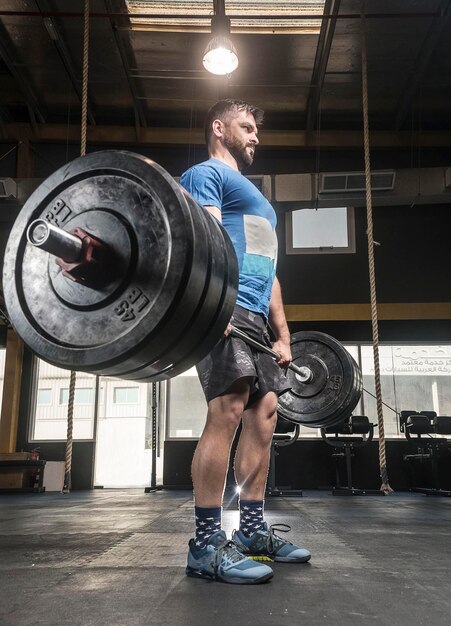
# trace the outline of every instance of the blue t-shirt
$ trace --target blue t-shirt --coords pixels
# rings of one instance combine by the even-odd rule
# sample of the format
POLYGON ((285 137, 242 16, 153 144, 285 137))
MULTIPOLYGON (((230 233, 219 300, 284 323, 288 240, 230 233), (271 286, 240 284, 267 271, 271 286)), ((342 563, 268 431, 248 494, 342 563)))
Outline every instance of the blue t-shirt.
POLYGON ((276 216, 274 209, 253 183, 231 167, 216 159, 212 158, 190 168, 181 176, 180 183, 193 197, 202 206, 215 206, 221 210, 222 222, 232 241, 238 258, 239 274, 239 284, 237 304, 249 310, 261 313, 268 317, 270 297, 275 276, 277 255, 276 216))

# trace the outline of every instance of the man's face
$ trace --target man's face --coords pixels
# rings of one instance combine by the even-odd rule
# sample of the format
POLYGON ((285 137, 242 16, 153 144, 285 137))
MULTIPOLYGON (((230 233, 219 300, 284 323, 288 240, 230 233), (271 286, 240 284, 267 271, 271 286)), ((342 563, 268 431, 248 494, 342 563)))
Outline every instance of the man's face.
POLYGON ((223 140, 224 144, 236 161, 240 171, 251 165, 253 161, 256 146, 259 142, 257 136, 258 131, 256 125, 254 116, 250 113, 243 111, 239 111, 235 116, 231 116, 224 125, 225 127, 223 140))

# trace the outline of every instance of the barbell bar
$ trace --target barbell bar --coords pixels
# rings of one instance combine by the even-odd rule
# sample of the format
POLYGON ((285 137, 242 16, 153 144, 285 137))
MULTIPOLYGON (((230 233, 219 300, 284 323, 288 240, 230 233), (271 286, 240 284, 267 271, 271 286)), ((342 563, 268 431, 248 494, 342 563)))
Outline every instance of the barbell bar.
MULTIPOLYGON (((277 362, 280 358, 280 354, 263 344, 252 338, 243 331, 233 326, 232 325, 231 335, 241 339, 258 350, 267 354, 274 358, 277 362)), ((306 383, 311 382, 313 375, 312 371, 307 367, 303 366, 299 367, 292 362, 289 362, 288 368, 295 372, 296 378, 301 382, 306 383)))

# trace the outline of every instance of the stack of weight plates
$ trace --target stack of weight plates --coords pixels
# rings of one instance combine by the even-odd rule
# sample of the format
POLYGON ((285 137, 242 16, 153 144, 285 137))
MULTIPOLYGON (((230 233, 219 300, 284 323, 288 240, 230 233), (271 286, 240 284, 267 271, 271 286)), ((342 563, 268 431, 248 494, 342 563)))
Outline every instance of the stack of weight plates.
POLYGON ((143 156, 123 151, 100 151, 75 160, 53 173, 29 198, 14 225, 6 249, 3 282, 6 303, 12 325, 25 343, 39 357, 59 367, 139 381, 154 381, 169 378, 188 369, 204 357, 219 340, 230 319, 235 301, 238 281, 237 260, 230 239, 220 224, 192 199, 163 168, 143 156), (26 242, 26 232, 30 222, 40 218, 69 232, 78 227, 103 242, 109 254, 107 266, 100 269, 95 284, 82 284, 66 278, 52 255, 26 242))

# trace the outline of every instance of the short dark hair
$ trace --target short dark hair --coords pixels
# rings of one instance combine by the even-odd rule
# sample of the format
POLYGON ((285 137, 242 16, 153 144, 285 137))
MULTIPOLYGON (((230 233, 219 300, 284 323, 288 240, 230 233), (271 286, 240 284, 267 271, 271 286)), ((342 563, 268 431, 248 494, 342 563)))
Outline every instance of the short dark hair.
POLYGON ((206 144, 208 145, 212 132, 212 122, 216 119, 226 122, 227 117, 231 114, 236 114, 241 111, 252 114, 254 116, 257 126, 261 126, 264 115, 264 111, 244 101, 233 99, 225 99, 217 102, 210 108, 206 116, 204 127, 206 144))

